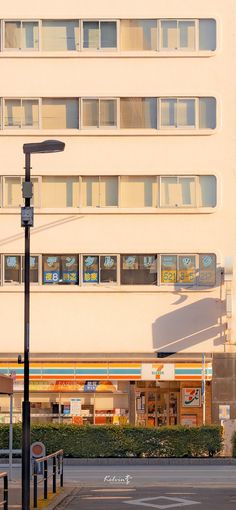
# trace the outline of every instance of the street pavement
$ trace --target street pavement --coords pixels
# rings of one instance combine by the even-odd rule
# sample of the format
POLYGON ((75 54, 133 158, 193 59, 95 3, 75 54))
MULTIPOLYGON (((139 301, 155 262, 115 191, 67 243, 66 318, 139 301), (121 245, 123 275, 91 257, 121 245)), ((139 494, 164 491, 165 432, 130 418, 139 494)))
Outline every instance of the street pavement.
MULTIPOLYGON (((74 510, 144 510, 146 508, 164 510, 179 508, 190 510, 195 506, 203 510, 227 510, 236 508, 236 465, 164 465, 115 465, 114 459, 114 465, 76 466, 64 466, 64 484, 67 496, 55 508, 59 509, 74 510)), ((13 480, 10 484, 10 503, 9 510, 20 507, 20 481, 21 471, 20 466, 13 469, 13 480)))

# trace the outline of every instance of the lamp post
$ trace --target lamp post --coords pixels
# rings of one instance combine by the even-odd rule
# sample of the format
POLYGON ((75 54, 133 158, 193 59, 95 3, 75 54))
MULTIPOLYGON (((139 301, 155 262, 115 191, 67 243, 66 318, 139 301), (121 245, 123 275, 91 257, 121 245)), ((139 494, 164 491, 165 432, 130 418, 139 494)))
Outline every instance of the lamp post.
POLYGON ((25 230, 25 237, 24 286, 24 375, 24 399, 22 405, 22 510, 30 510, 30 412, 29 389, 29 356, 30 324, 30 229, 33 225, 33 207, 31 207, 31 199, 33 195, 32 190, 32 183, 30 179, 30 169, 31 171, 30 160, 31 154, 36 153, 50 153, 63 151, 65 146, 63 142, 55 140, 49 140, 39 143, 28 143, 23 145, 23 152, 25 155, 25 180, 23 183, 22 191, 25 202, 24 207, 21 208, 21 225, 25 230))

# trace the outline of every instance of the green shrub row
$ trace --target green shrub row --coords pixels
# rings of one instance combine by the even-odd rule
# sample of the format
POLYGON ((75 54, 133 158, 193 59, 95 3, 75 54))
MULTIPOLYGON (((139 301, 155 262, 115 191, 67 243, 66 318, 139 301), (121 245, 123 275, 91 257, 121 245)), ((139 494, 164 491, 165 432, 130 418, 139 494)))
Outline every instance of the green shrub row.
MULTIPOLYGON (((148 428, 128 426, 98 426, 57 425, 52 424, 48 425, 33 425, 31 432, 31 441, 42 441, 46 447, 46 453, 49 454, 63 448, 65 457, 91 458, 106 457, 191 457, 212 456, 220 452, 222 445, 221 428, 217 426, 206 426, 190 428, 181 426, 154 428, 148 428)), ((0 425, 0 449, 8 448, 9 425, 0 425)), ((14 449, 21 448, 21 425, 14 425, 14 449)))

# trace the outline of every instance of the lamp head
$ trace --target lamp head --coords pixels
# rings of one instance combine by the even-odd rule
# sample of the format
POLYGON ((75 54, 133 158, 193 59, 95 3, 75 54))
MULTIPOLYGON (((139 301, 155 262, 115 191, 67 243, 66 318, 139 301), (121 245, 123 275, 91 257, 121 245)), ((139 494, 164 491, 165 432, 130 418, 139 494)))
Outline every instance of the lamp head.
POLYGON ((49 153, 60 152, 64 151, 65 145, 65 143, 57 140, 48 140, 38 143, 28 143, 23 145, 23 154, 42 153, 49 153))

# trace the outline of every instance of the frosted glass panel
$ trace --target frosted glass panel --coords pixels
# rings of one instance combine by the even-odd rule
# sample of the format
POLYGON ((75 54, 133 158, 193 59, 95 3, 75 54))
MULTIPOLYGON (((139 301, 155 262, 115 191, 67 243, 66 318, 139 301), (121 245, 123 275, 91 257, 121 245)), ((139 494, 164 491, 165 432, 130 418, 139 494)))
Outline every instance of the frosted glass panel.
POLYGON ((178 127, 194 127, 195 125, 195 100, 193 99, 178 99, 177 104, 177 123, 178 127))
POLYGON ((117 44, 116 23, 117 22, 101 22, 100 24, 101 38, 101 48, 116 48, 117 44))
POLYGON ((193 50, 195 47, 195 22, 193 21, 180 21, 178 22, 179 42, 179 47, 182 49, 193 50))
POLYGON ((38 100, 22 100, 22 128, 32 127, 37 128, 39 127, 39 107, 38 100))
POLYGON ((175 99, 162 99, 161 102, 161 126, 172 127, 176 127, 177 123, 177 100, 175 99))
POLYGON ((95 49, 99 49, 99 22, 83 22, 83 47, 86 48, 95 49))
POLYGON ((51 177, 47 176, 42 178, 42 207, 48 208, 53 207, 57 208, 72 207, 78 207, 79 201, 79 182, 78 177, 51 177))
POLYGON ((108 176, 110 177, 101 176, 100 179, 100 203, 101 207, 108 207, 117 206, 118 204, 118 178, 116 177, 108 176))
POLYGON ((121 50, 157 50, 157 24, 156 20, 121 20, 120 24, 121 36, 121 50))
POLYGON ((156 207, 157 203, 157 186, 155 177, 131 176, 121 176, 120 181, 120 206, 129 208, 130 207, 156 207))
POLYGON ((120 103, 120 124, 121 128, 157 128, 157 113, 156 98, 121 98, 120 103))
POLYGON ((199 21, 199 49, 202 50, 209 50, 214 51, 216 48, 216 21, 212 19, 202 19, 200 20, 199 21))
POLYGON ((79 112, 78 103, 78 99, 61 99, 42 99, 42 123, 43 129, 69 129, 78 128, 78 116, 79 112))
POLYGON ((23 204, 21 178, 19 177, 5 177, 4 194, 4 206, 9 207, 19 207, 23 204))
POLYGON ((99 196, 99 177, 93 177, 87 176, 89 177, 82 177, 81 192, 82 190, 82 206, 85 207, 99 207, 100 203, 99 196))
POLYGON ((215 129, 216 127, 216 102, 215 98, 210 97, 208 98, 200 98, 199 101, 199 127, 203 129, 215 129))
POLYGON ((79 22, 76 20, 51 20, 47 21, 42 21, 42 49, 45 51, 71 51, 79 49, 79 22))
POLYGON ((166 20, 161 22, 161 45, 163 49, 174 50, 178 48, 178 38, 177 25, 177 21, 175 20, 166 20))
POLYGON ((199 176, 200 194, 200 198, 199 202, 201 207, 215 207, 216 205, 216 178, 213 176, 199 176))
POLYGON ((196 191, 195 182, 195 178, 193 177, 179 177, 179 189, 180 201, 180 205, 185 206, 195 206, 196 203, 195 198, 195 189, 196 191))
POLYGON ((5 22, 5 48, 20 49, 21 47, 21 23, 19 22, 5 22))
POLYGON ((99 103, 98 99, 83 99, 83 126, 86 127, 99 127, 99 103))
POLYGON ((116 126, 117 123, 116 100, 102 100, 101 98, 100 103, 100 126, 108 127, 112 127, 116 126))
POLYGON ((5 100, 5 108, 4 123, 5 127, 9 127, 20 128, 21 126, 21 100, 15 99, 12 100, 5 100))
POLYGON ((22 49, 34 49, 38 50, 39 48, 39 39, 38 22, 23 22, 22 25, 22 38, 21 45, 22 49))

